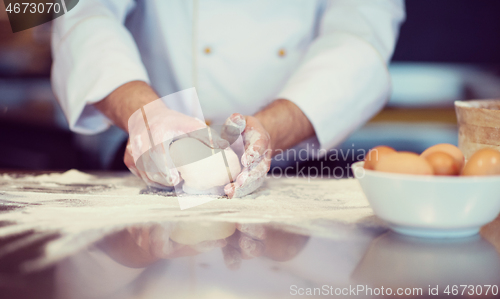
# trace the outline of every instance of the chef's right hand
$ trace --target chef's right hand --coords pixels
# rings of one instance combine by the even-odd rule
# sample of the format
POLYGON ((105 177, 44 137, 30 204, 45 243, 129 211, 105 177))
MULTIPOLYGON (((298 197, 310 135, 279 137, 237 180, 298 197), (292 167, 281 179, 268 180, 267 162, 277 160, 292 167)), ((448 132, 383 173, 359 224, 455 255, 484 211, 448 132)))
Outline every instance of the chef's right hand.
POLYGON ((127 145, 124 156, 124 162, 131 172, 142 179, 147 184, 154 187, 163 188, 177 185, 181 180, 178 172, 172 167, 168 167, 169 151, 170 141, 177 136, 186 135, 197 139, 206 144, 216 147, 223 147, 228 143, 221 139, 214 138, 210 140, 206 130, 200 130, 207 127, 204 122, 196 118, 188 116, 176 111, 172 110, 165 106, 162 100, 159 99, 148 104, 141 109, 137 110, 130 118, 128 124, 129 139, 127 145), (147 124, 145 124, 143 114, 146 114, 147 124))

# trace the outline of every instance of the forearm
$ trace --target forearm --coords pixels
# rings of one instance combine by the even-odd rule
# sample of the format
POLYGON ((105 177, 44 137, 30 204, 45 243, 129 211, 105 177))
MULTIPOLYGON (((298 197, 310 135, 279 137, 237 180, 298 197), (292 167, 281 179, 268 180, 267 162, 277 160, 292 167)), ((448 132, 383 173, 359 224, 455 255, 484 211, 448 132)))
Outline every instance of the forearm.
POLYGON ((128 119, 132 114, 143 106, 159 98, 155 91, 146 83, 142 81, 131 81, 119 87, 102 100, 93 105, 110 119, 115 125, 128 132, 128 119))
POLYGON ((280 99, 275 101, 254 115, 259 120, 270 135, 271 139, 271 147, 273 151, 273 155, 278 154, 282 150, 286 150, 307 139, 315 135, 314 128, 309 120, 299 107, 289 100, 280 99))

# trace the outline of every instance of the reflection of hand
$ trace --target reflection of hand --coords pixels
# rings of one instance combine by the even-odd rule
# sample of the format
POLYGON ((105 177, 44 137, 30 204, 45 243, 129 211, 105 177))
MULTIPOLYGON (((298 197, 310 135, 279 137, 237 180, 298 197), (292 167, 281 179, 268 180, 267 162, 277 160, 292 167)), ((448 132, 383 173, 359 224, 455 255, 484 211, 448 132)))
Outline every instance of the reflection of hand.
POLYGON ((209 136, 204 129, 207 126, 200 120, 167 108, 161 99, 159 99, 148 104, 144 108, 144 113, 147 118, 147 127, 145 124, 142 109, 137 111, 130 117, 128 125, 129 133, 129 141, 127 145, 124 157, 124 162, 131 172, 143 179, 148 185, 158 187, 172 186, 178 184, 181 179, 178 173, 173 167, 169 168, 167 164, 169 152, 169 146, 168 142, 177 136, 184 135, 195 138, 208 145, 212 145, 216 147, 224 146, 228 143, 219 139, 209 140, 209 136), (151 147, 151 137, 156 145, 151 147), (217 144, 213 144, 214 140, 217 144))
POLYGON ((494 245, 496 249, 500 254, 500 214, 495 220, 486 225, 481 228, 480 232, 481 236, 493 245, 494 245))
POLYGON ((182 245, 171 240, 170 236, 175 226, 175 223, 168 223, 164 224, 156 224, 130 227, 117 234, 111 236, 107 238, 102 242, 100 247, 111 257, 118 262, 129 267, 144 267, 161 259, 169 259, 187 256, 192 256, 218 248, 224 247, 227 243, 225 239, 219 240, 206 241, 193 245, 182 245))
POLYGON ((285 232, 281 230, 266 227, 260 224, 236 224, 237 231, 227 239, 227 246, 222 248, 225 263, 228 268, 232 270, 240 269, 239 268, 243 259, 251 259, 261 256, 265 256, 277 261, 287 261, 294 257, 303 249, 309 238, 306 236, 285 232))
POLYGON ((222 250, 226 265, 229 269, 234 270, 239 269, 242 259, 249 259, 261 256, 265 250, 264 241, 266 237, 266 229, 261 224, 237 224, 235 233, 231 236, 227 238, 227 245, 222 250))
POLYGON ((163 225, 158 224, 150 226, 134 227, 128 229, 128 230, 136 244, 143 249, 149 252, 152 257, 158 259, 167 259, 186 256, 196 255, 200 253, 209 251, 215 248, 225 247, 226 243, 225 239, 205 241, 192 245, 185 245, 177 243, 171 240, 170 236, 175 226, 174 223, 161 224, 163 225))
POLYGON ((137 268, 147 266, 161 259, 171 259, 180 257, 197 255, 215 248, 222 248, 225 263, 228 268, 234 270, 240 267, 242 260, 265 256, 277 261, 287 261, 296 256, 304 247, 309 237, 267 227, 260 224, 236 224, 237 229, 234 234, 225 239, 206 241, 193 245, 184 245, 174 242, 170 237, 177 223, 168 223, 164 224, 154 224, 131 227, 107 238, 98 245, 112 258, 125 266, 137 268))
MULTIPOLYGON (((266 175, 270 168, 272 152, 271 147, 270 137, 268 133, 264 128, 257 118, 250 116, 245 117, 240 114, 236 113, 227 118, 226 125, 231 128, 235 127, 241 129, 236 133, 242 132, 245 151, 240 161, 244 167, 233 183, 226 185, 224 189, 229 198, 237 197, 241 197, 254 191, 262 185, 266 175)), ((222 135, 223 138, 230 140, 225 134, 223 130, 222 135)))

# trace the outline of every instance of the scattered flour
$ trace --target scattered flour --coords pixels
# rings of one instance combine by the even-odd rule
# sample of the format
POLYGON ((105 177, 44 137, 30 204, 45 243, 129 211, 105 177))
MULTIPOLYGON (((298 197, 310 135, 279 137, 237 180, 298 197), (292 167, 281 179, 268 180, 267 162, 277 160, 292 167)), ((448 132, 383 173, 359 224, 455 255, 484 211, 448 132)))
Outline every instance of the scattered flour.
POLYGON ((78 184, 90 182, 97 179, 94 176, 83 172, 81 172, 75 169, 71 169, 63 173, 55 173, 45 174, 34 176, 29 175, 16 178, 8 175, 9 174, 3 174, 2 179, 5 180, 31 181, 40 182, 51 182, 63 184, 71 184, 76 183, 78 184))
MULTIPOLYGON (((5 211, 0 214, 0 223, 12 223, 0 228, 0 238, 15 235, 31 230, 39 234, 57 233, 61 236, 49 242, 45 247, 45 253, 43 257, 26 263, 23 268, 27 271, 46 267, 102 238, 106 235, 135 224, 172 222, 173 221, 222 221, 240 223, 269 223, 290 224, 323 236, 335 234, 330 225, 381 226, 374 218, 372 211, 356 180, 350 179, 339 180, 327 179, 310 180, 298 178, 268 178, 263 186, 250 195, 237 199, 220 198, 188 210, 180 210, 177 198, 173 193, 155 191, 150 189, 139 179, 129 173, 116 173, 112 175, 91 175, 74 170, 60 174, 17 177, 5 175, 0 177, 0 208, 5 211), (42 184, 36 192, 25 187, 42 184), (48 183, 64 187, 55 190, 51 185, 42 185, 48 183)), ((0 256, 7 254, 9 249, 1 248, 0 256)), ((30 242, 21 240, 20 246, 25 246, 30 242)))

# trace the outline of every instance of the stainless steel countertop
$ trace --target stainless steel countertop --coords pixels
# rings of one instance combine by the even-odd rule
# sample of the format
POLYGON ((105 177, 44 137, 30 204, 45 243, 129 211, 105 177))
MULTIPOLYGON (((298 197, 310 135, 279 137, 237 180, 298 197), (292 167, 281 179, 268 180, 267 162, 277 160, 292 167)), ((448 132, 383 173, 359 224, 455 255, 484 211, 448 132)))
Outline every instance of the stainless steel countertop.
MULTIPOLYGON (((496 298, 493 294, 500 286, 500 218, 483 228, 480 235, 461 239, 422 239, 399 235, 380 227, 335 223, 318 219, 315 226, 308 227, 272 221, 266 224, 252 223, 236 223, 237 231, 225 240, 184 247, 168 240, 173 227, 190 219, 180 217, 177 221, 153 222, 144 221, 95 237, 95 241, 76 252, 71 252, 63 259, 45 268, 32 271, 25 267, 25 262, 43 254, 42 247, 61 237, 57 231, 40 232, 25 230, 0 239, 0 298, 284 298, 304 296, 310 298, 347 295, 353 298, 377 298, 392 297, 398 292, 403 292, 403 297, 432 298, 450 297, 456 291, 468 295, 471 284, 476 295, 482 287, 482 297, 490 284, 488 298, 496 298), (429 291, 438 292, 439 296, 429 296, 429 291), (448 285, 450 296, 445 293, 448 285), (389 289, 392 295, 387 295, 389 289)), ((1 213, 10 213, 18 208, 1 200, 1 213)), ((0 223, 0 228, 5 231, 13 223, 0 223)), ((82 241, 75 238, 67 246, 82 241)))

